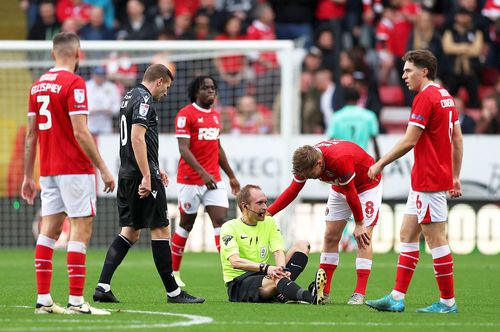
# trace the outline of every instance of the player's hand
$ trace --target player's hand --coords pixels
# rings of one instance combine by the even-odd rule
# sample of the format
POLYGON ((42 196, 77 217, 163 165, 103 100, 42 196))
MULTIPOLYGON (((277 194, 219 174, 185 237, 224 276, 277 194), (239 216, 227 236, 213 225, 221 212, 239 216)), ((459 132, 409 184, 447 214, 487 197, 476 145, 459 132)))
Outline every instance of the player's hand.
POLYGON ((115 187, 115 183, 114 179, 112 175, 108 170, 103 170, 105 171, 101 172, 101 178, 104 184, 104 187, 103 192, 108 193, 109 193, 113 192, 115 187))
POLYGON ((36 191, 36 187, 35 182, 33 178, 27 178, 25 177, 22 184, 21 193, 22 198, 26 200, 29 205, 33 205, 34 204, 34 200, 36 196, 37 192, 36 191))
POLYGON ((150 194, 151 190, 151 177, 149 176, 144 176, 142 179, 141 184, 140 184, 138 189, 138 193, 141 199, 145 198, 150 194))
POLYGON ((368 176, 370 179, 375 180, 378 174, 382 172, 383 168, 377 161, 376 163, 371 166, 368 171, 368 176))
POLYGON ((364 224, 360 223, 360 224, 356 223, 355 230, 354 229, 353 235, 356 240, 359 249, 363 249, 369 246, 370 244, 371 239, 369 234, 364 224))
POLYGON ((460 179, 454 179, 453 182, 453 187, 450 191, 449 189, 449 194, 451 198, 457 198, 461 196, 462 196, 461 184, 460 179))
POLYGON ((230 181, 231 191, 232 189, 232 194, 236 196, 237 194, 240 190, 240 184, 238 180, 234 177, 233 177, 229 179, 230 181))
POLYGON ((209 190, 217 189, 217 182, 215 178, 210 174, 206 172, 202 175, 202 178, 206 186, 209 190))
POLYGON ((267 275, 273 279, 273 280, 278 279, 280 279, 286 277, 286 273, 283 271, 282 267, 274 266, 269 266, 267 273, 267 275))
POLYGON ((164 170, 160 170, 160 175, 162 183, 165 186, 163 187, 167 187, 169 183, 169 179, 168 175, 164 170))

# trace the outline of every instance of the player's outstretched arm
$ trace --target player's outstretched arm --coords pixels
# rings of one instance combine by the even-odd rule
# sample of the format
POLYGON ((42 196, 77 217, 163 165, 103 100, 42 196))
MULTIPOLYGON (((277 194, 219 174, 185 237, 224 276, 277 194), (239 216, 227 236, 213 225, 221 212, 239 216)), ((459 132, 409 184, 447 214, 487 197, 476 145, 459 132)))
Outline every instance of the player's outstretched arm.
POLYGON ((451 198, 459 198, 462 194, 460 179, 460 175, 462 163, 463 153, 463 140, 461 128, 458 123, 454 125, 452 144, 452 150, 453 184, 453 188, 449 192, 451 198))
POLYGON ((24 171, 24 177, 21 190, 21 194, 22 198, 26 200, 28 204, 32 205, 36 196, 36 187, 34 179, 34 166, 36 155, 36 150, 38 139, 38 129, 37 125, 36 116, 28 116, 28 127, 26 135, 25 144, 24 171))
POLYGON ((378 174, 384 169, 384 167, 403 156, 411 150, 415 146, 424 130, 414 125, 409 124, 406 131, 405 135, 392 149, 373 165, 369 168, 368 175, 371 179, 375 179, 378 174))
POLYGON ((240 186, 239 182, 236 178, 232 169, 227 159, 227 157, 224 150, 221 145, 220 140, 219 139, 219 164, 228 177, 230 181, 230 185, 232 190, 232 194, 235 195, 240 191, 240 186))
POLYGON ((193 154, 190 149, 190 139, 188 138, 178 137, 178 142, 179 152, 181 156, 188 164, 190 166, 198 173, 203 180, 208 189, 217 189, 217 182, 214 177, 214 176, 207 172, 201 165, 193 154))
POLYGON ((86 154, 91 160, 94 164, 96 168, 100 171, 102 180, 104 184, 104 192, 108 193, 113 191, 115 187, 115 182, 110 172, 101 157, 87 126, 87 116, 79 114, 70 116, 71 121, 75 138, 83 150, 86 154))

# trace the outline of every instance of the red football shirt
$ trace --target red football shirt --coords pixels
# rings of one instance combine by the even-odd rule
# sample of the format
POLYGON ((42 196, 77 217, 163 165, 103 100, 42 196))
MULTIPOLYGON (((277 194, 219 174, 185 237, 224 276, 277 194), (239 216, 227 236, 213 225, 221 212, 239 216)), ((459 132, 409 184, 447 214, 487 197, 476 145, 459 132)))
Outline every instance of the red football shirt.
MULTIPOLYGON (((190 149, 195 158, 206 171, 215 177, 216 181, 221 181, 219 161, 219 139, 221 128, 219 114, 212 109, 204 109, 195 103, 192 103, 179 111, 176 117, 175 123, 176 127, 176 137, 181 138, 190 138, 190 149)), ((181 157, 179 161, 177 178, 177 182, 182 184, 205 185, 200 175, 181 157)))
MULTIPOLYGON (((246 38, 249 40, 277 40, 274 26, 269 26, 265 24, 258 20, 255 20, 248 28, 246 38)), ((276 69, 278 65, 277 61, 277 57, 275 52, 260 52, 259 58, 268 62, 273 65, 271 66, 276 69)), ((268 69, 257 61, 254 64, 254 69, 255 73, 260 74, 267 73, 268 69)))
POLYGON ((88 114, 87 97, 85 81, 79 76, 64 69, 53 68, 39 78, 32 86, 30 92, 28 116, 35 116, 38 124, 38 134, 40 145, 40 176, 52 176, 66 174, 94 174, 95 170, 90 160, 74 137, 70 115, 88 114))
POLYGON ((453 188, 452 169, 452 138, 454 125, 458 123, 458 114, 453 100, 448 91, 437 84, 433 83, 429 83, 414 98, 409 124, 417 126, 423 129, 422 135, 414 148, 414 157, 415 161, 412 169, 411 180, 413 190, 426 192, 439 191, 445 191, 453 188))

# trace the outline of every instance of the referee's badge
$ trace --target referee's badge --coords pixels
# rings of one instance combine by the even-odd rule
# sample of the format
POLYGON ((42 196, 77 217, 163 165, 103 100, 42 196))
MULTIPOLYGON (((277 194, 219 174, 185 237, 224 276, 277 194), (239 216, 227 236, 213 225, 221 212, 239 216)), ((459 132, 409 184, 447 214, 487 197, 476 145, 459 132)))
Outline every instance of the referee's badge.
POLYGON ((139 114, 142 116, 146 116, 148 112, 149 108, 150 105, 145 103, 141 103, 140 106, 139 110, 139 114))
POLYGON ((261 247, 260 250, 260 256, 262 259, 266 257, 267 252, 267 248, 265 247, 261 247))

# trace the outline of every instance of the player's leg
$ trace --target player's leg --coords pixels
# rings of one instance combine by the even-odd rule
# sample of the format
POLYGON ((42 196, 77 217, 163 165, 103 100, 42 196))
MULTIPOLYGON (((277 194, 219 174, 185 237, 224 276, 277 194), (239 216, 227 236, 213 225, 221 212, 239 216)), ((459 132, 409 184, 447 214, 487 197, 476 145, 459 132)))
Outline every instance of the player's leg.
POLYGON ((342 237, 342 233, 347 223, 347 220, 330 220, 326 222, 323 247, 320 258, 320 268, 324 270, 326 274, 327 278, 326 285, 324 290, 327 297, 331 296, 330 295, 330 290, 332 278, 335 271, 339 264, 339 243, 342 237))
POLYGON ((454 296, 453 258, 448 243, 446 232, 447 209, 446 192, 440 192, 438 193, 424 193, 428 203, 426 210, 426 215, 431 218, 421 221, 422 231, 429 246, 433 258, 434 270, 436 279, 440 292, 440 300, 428 307, 417 310, 417 312, 457 313, 458 312, 454 296))
POLYGON ((118 303, 119 301, 114 295, 111 290, 111 286, 110 286, 112 278, 116 270, 127 254, 129 250, 138 240, 140 236, 141 230, 135 230, 133 227, 127 226, 121 228, 121 232, 113 241, 108 249, 98 283, 93 296, 93 300, 97 302, 118 303))
MULTIPOLYGON (((372 240, 367 248, 358 248, 356 262, 356 273, 357 277, 356 286, 352 296, 347 303, 349 304, 356 305, 363 304, 367 286, 372 266, 373 259, 372 248, 372 240)), ((376 187, 368 190, 359 194, 359 197, 362 207, 364 219, 364 223, 371 239, 374 228, 378 222, 379 212, 382 200, 382 192, 383 186, 381 181, 376 187)))
POLYGON ((152 251, 155 265, 164 285, 167 295, 167 302, 172 303, 203 303, 205 299, 192 296, 180 289, 173 275, 172 266, 172 257, 170 245, 170 226, 162 226, 162 227, 151 228, 151 239, 152 251))
POLYGON ((184 287, 185 283, 181 280, 180 273, 180 267, 182 260, 186 243, 197 216, 197 212, 200 204, 200 200, 199 191, 202 190, 202 186, 192 185, 178 184, 178 190, 179 192, 178 201, 180 213, 180 221, 172 238, 172 266, 177 283, 180 287, 184 287))
POLYGON ((218 252, 220 252, 220 229, 223 223, 226 221, 229 204, 227 193, 224 182, 217 182, 217 189, 211 190, 205 190, 204 194, 201 197, 202 203, 206 208, 207 212, 211 218, 212 224, 214 228, 214 238, 216 246, 218 252))
MULTIPOLYGON (((357 277, 356 284, 353 294, 349 300, 348 300, 347 304, 355 305, 364 304, 364 299, 368 282, 369 276, 370 276, 373 258, 372 242, 370 242, 370 245, 364 248, 358 249, 357 254, 355 265, 356 267, 356 273, 357 277)), ((368 226, 367 231, 371 239, 373 232, 373 226, 368 226)))
POLYGON ((399 312, 404 311, 405 307, 404 303, 404 299, 419 259, 419 240, 421 229, 417 216, 417 211, 420 205, 417 194, 411 189, 407 202, 400 233, 400 253, 397 264, 396 274, 394 288, 390 294, 380 299, 376 300, 366 301, 366 305, 381 311, 388 311, 399 312))
POLYGON ((290 271, 291 274, 290 279, 295 281, 305 268, 308 262, 308 257, 310 250, 310 243, 306 241, 300 240, 302 241, 298 241, 287 251, 285 259, 286 259, 286 266, 290 271))
POLYGON ((37 301, 35 313, 64 313, 65 309, 55 304, 52 300, 50 292, 52 275, 52 263, 54 248, 55 244, 61 233, 63 224, 66 217, 64 203, 58 186, 55 177, 51 176, 49 177, 40 177, 41 193, 41 208, 42 224, 35 248, 35 264, 37 288, 37 301))

